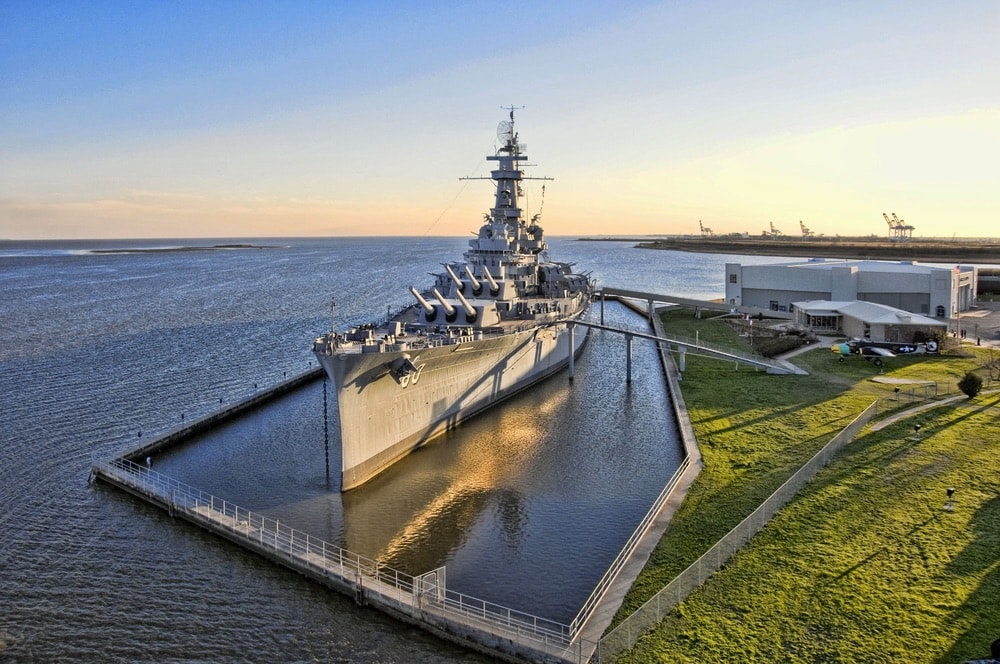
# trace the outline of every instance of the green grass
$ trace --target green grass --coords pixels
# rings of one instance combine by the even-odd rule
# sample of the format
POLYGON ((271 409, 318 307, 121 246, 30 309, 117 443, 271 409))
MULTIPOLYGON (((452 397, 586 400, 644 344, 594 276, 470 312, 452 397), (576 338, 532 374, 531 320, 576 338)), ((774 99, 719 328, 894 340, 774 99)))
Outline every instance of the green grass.
MULTIPOLYGON (((673 613, 621 661, 912 661, 947 662, 987 655, 990 641, 1000 635, 1000 428, 1000 396, 985 395, 921 414, 922 441, 911 441, 913 420, 906 420, 873 434, 865 434, 847 448, 740 553, 673 613), (943 512, 946 486, 957 487, 955 512, 943 512)), ((627 598, 616 623, 648 599, 760 504, 767 496, 875 398, 892 398, 894 386, 870 381, 880 370, 857 357, 840 365, 828 349, 818 349, 794 358, 811 376, 773 376, 706 358, 690 358, 681 386, 704 457, 704 468, 627 598)), ((897 357, 883 368, 884 375, 951 385, 978 362, 975 357, 897 357)), ((715 343, 745 344, 720 321, 697 321, 687 312, 672 312, 664 318, 668 334, 698 335, 715 343)))

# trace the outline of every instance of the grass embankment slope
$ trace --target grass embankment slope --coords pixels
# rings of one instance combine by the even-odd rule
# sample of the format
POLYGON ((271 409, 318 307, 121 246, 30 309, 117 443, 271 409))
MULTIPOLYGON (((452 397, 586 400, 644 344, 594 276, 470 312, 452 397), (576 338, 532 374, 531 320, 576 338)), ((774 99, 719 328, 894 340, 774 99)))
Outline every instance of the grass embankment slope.
MULTIPOLYGON (((990 642, 1000 634, 1000 397, 993 393, 935 408, 872 433, 866 431, 840 453, 754 540, 619 661, 736 662, 761 661, 804 662, 957 662, 988 655, 990 642), (947 487, 956 487, 954 512, 944 511, 947 487), (913 424, 921 423, 920 441, 913 441, 913 424)), ((870 381, 880 370, 857 357, 838 364, 828 349, 821 348, 794 358, 810 376, 773 376, 710 359, 688 357, 682 388, 704 458, 703 470, 624 604, 615 622, 629 614, 737 524, 875 398, 893 399, 893 385, 870 381)), ((885 376, 934 382, 953 391, 961 375, 980 364, 975 357, 941 356, 893 358, 883 369, 885 376)), ((721 321, 695 321, 690 312, 674 311, 663 316, 668 331, 693 337, 696 326, 702 339, 732 344, 741 342, 721 321)), ((912 405, 900 400, 900 411, 912 405)))

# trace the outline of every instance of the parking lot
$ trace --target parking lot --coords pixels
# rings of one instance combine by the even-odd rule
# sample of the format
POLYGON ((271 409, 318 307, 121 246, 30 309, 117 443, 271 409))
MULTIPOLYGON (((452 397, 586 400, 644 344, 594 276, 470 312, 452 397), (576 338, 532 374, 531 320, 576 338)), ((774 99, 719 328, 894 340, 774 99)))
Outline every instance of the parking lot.
POLYGON ((978 339, 980 345, 1000 348, 1000 308, 996 309, 979 308, 963 312, 959 318, 955 320, 955 327, 950 327, 950 331, 954 333, 957 327, 960 337, 963 330, 965 334, 963 342, 976 344, 978 339))

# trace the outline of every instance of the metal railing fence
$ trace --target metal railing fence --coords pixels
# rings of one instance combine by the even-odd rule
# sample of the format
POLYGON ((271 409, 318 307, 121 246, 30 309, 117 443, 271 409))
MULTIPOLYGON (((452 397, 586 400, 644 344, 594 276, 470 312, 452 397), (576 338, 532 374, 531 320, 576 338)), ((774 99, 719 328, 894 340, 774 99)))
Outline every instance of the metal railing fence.
POLYGON ((595 658, 600 662, 632 647, 640 636, 661 621, 675 606, 683 601, 710 576, 720 569, 740 549, 747 544, 800 489, 818 473, 843 446, 855 438, 861 429, 876 415, 878 404, 873 402, 776 490, 756 509, 713 546, 649 600, 601 639, 595 658))
POLYGON ((457 624, 483 631, 545 650, 565 650, 570 648, 571 629, 567 625, 443 588, 434 593, 422 593, 415 577, 295 529, 267 516, 256 513, 124 458, 94 463, 94 473, 104 475, 115 482, 161 501, 171 514, 181 512, 192 521, 225 531, 234 538, 287 559, 296 566, 308 568, 324 576, 333 576, 356 589, 359 601, 368 593, 375 593, 411 610, 411 615, 418 617, 424 611, 457 624))
POLYGON ((597 607, 601 599, 629 559, 641 540, 646 531, 657 516, 664 503, 668 500, 678 482, 690 463, 690 457, 685 457, 680 465, 668 482, 607 570, 570 624, 570 633, 575 637, 597 607))
POLYGON ((767 358, 751 349, 747 350, 741 349, 696 338, 673 334, 666 332, 663 336, 667 338, 671 344, 678 345, 682 345, 696 349, 700 348, 726 354, 748 362, 755 362, 766 361, 772 358, 767 358))

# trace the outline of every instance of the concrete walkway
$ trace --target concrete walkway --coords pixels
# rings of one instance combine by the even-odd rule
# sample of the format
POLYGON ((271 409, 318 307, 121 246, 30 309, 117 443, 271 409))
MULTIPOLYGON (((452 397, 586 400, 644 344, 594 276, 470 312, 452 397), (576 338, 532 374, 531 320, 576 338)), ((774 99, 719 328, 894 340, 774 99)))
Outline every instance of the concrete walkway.
POLYGON ((828 349, 837 341, 838 337, 826 336, 818 336, 816 343, 805 345, 783 354, 777 356, 779 359, 786 360, 791 357, 793 357, 818 348, 823 348, 828 349))
MULTIPOLYGON (((925 411, 939 407, 959 401, 969 401, 968 397, 963 394, 946 398, 942 400, 926 403, 904 411, 897 413, 874 424, 869 427, 869 432, 876 432, 886 427, 925 411)), ((980 392, 979 397, 990 395, 1000 394, 1000 389, 991 390, 980 392)))

